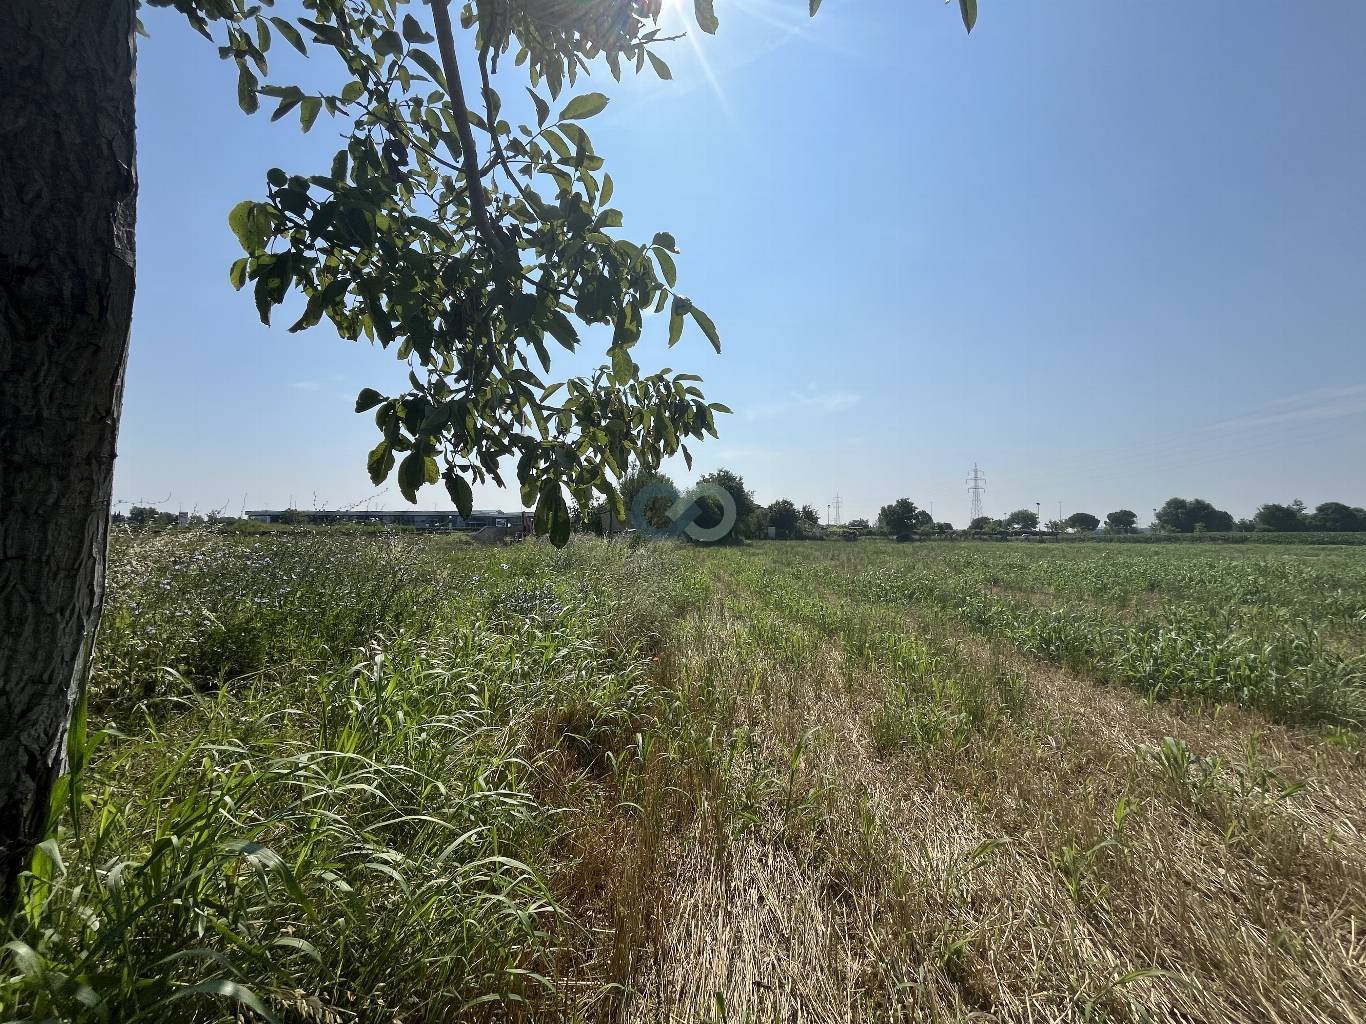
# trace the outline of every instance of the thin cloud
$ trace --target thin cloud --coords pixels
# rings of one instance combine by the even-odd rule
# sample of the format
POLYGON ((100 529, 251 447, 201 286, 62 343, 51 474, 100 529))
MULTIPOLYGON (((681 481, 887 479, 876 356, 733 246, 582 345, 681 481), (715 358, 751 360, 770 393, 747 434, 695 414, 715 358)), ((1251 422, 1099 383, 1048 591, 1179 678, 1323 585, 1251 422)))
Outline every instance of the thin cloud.
POLYGON ((862 394, 845 390, 819 391, 810 389, 804 392, 794 392, 782 399, 750 406, 743 411, 744 419, 751 421, 802 412, 819 412, 831 415, 854 407, 862 401, 862 394))
POLYGON ((341 374, 331 374, 316 378, 307 378, 291 382, 288 386, 294 390, 309 392, 317 392, 327 388, 334 388, 342 382, 343 378, 341 374))
POLYGON ((1267 401, 1255 409, 1227 419, 1191 426, 1144 443, 1080 452, 1057 463, 1059 479, 1049 485, 1064 486, 1063 482, 1084 476, 1093 481, 1117 479, 1145 469, 1167 471, 1277 452, 1289 452, 1343 431, 1341 421, 1366 415, 1366 382, 1298 393, 1267 401))
POLYGON ((1213 424, 1208 429, 1212 431, 1239 430, 1290 423, 1329 420, 1355 416, 1366 412, 1366 383, 1343 387, 1320 389, 1278 399, 1270 403, 1266 411, 1249 414, 1213 424))

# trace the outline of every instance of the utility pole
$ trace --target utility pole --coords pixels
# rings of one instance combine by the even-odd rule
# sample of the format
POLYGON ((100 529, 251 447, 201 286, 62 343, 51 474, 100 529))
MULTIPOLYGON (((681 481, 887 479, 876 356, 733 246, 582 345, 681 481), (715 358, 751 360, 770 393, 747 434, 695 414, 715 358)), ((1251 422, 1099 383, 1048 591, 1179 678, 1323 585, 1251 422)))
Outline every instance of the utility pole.
POLYGON ((970 519, 975 520, 983 517, 982 504, 982 496, 985 490, 986 479, 975 462, 971 474, 966 481, 969 485, 969 490, 971 497, 971 504, 970 519))

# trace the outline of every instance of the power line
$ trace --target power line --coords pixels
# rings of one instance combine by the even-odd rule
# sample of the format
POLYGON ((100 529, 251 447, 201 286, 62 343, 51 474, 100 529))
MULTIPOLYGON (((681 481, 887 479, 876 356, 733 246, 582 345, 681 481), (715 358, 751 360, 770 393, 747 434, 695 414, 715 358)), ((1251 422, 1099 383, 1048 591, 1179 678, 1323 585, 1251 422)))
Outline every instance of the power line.
POLYGON ((982 496, 985 491, 986 478, 975 462, 971 474, 966 480, 971 497, 971 505, 970 520, 975 520, 983 517, 982 504, 982 496))

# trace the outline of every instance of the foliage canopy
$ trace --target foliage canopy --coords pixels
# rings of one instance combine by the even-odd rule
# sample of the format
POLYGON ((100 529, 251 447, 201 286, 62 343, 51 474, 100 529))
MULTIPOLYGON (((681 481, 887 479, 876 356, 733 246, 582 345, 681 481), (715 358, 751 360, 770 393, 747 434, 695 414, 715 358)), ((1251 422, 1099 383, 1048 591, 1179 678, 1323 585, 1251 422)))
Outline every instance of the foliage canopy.
MULTIPOLYGON (((230 269, 232 284, 251 291, 263 323, 295 291, 307 301, 291 332, 329 320, 343 338, 376 341, 409 365, 408 390, 389 396, 367 387, 356 399, 357 412, 373 411, 380 438, 366 462, 376 484, 396 470, 399 490, 414 503, 419 488, 443 480, 459 511, 469 513, 473 483, 503 483, 507 465, 513 464, 524 504, 536 507, 536 529, 563 544, 571 527, 565 489, 585 508, 597 491, 625 515, 615 484, 633 460, 648 470, 680 450, 691 465, 686 440, 715 434, 715 413, 729 411, 705 400, 695 375, 667 370, 644 376, 631 356, 650 311, 668 311, 668 341, 677 343, 689 318, 719 352, 719 334, 711 319, 676 288, 678 245, 667 230, 635 242, 619 235, 624 215, 610 205, 614 187, 583 123, 608 106, 605 94, 567 91, 600 58, 618 79, 627 68, 671 77, 658 53, 660 0, 629 6, 605 0, 570 6, 537 2, 465 4, 460 23, 473 34, 478 83, 468 104, 447 0, 421 5, 403 0, 302 0, 303 16, 283 18, 248 0, 151 0, 178 9, 238 67, 238 102, 249 115, 274 100, 273 120, 296 114, 305 132, 326 112, 348 137, 323 173, 269 169, 264 199, 239 202, 228 219, 245 253, 230 269), (268 53, 277 35, 302 54, 331 51, 344 69, 330 90, 317 93, 269 77, 268 53), (548 382, 552 345, 574 352, 582 343, 580 324, 611 329, 605 364, 586 376, 548 382), (526 70, 526 120, 507 116, 493 81, 503 58, 526 70)), ((706 32, 716 28, 709 4, 698 4, 699 23, 706 32)))

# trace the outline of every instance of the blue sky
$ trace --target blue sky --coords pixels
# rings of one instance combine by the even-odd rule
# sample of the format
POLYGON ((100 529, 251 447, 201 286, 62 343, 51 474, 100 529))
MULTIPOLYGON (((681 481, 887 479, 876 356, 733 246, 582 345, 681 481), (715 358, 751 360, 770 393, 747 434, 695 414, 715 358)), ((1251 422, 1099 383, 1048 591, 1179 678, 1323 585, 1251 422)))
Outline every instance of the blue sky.
MULTIPOLYGON (((1150 510, 1171 495, 1203 496, 1241 516, 1263 501, 1366 501, 1366 68, 1366 5, 1354 0, 1314 3, 1026 3, 983 0, 977 29, 965 36, 956 8, 931 0, 828 0, 813 21, 801 0, 716 0, 721 32, 670 44, 674 80, 593 78, 614 101, 588 126, 613 178, 629 238, 669 229, 680 240, 680 287, 713 316, 724 338, 720 357, 696 332, 668 351, 659 317, 634 355, 646 370, 666 365, 701 373, 709 398, 732 406, 719 439, 698 449, 697 472, 723 465, 738 471, 763 503, 784 496, 822 509, 839 493, 848 520, 905 494, 959 525, 967 520, 966 474, 976 460, 988 477, 985 507, 993 515, 1040 502, 1046 512, 1150 510)), ((374 495, 363 465, 375 428, 351 408, 360 387, 401 389, 404 372, 387 352, 341 341, 324 326, 298 336, 260 325, 249 296, 231 291, 226 268, 239 253, 224 218, 236 201, 262 195, 265 169, 324 170, 338 136, 324 114, 311 134, 237 110, 232 69, 172 14, 146 10, 139 69, 140 277, 114 498, 177 508, 340 507, 374 495)), ((301 81, 335 82, 330 64, 296 61, 301 81)), ((524 84, 509 61, 497 83, 507 102, 524 84)), ((517 508, 516 493, 487 488, 476 503, 517 508)), ((424 492, 423 507, 447 507, 440 489, 424 492)), ((403 506, 394 487, 376 505, 403 506)))

